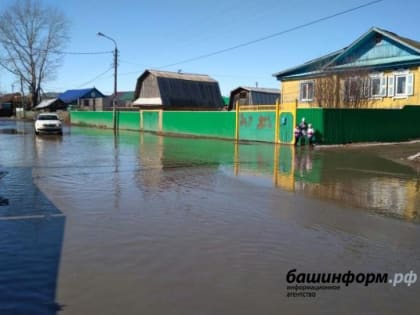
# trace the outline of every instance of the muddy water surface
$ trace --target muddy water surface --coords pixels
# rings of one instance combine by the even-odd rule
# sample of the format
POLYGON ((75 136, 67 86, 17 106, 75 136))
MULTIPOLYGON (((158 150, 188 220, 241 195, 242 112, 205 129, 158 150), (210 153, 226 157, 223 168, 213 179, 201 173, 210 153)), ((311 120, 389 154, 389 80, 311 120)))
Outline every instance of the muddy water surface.
POLYGON ((73 127, 66 129, 63 137, 53 136, 34 137, 31 124, 0 121, 0 197, 9 201, 0 206, 0 314, 11 314, 349 314, 418 314, 420 309, 420 284, 393 286, 389 284, 352 284, 333 291, 319 290, 314 297, 288 297, 286 275, 289 270, 312 273, 407 273, 412 270, 420 275, 419 176, 415 168, 399 163, 397 151, 420 152, 420 144, 406 145, 391 149, 378 148, 312 150, 261 144, 235 144, 226 141, 187 139, 123 132, 114 138, 112 131, 73 127))

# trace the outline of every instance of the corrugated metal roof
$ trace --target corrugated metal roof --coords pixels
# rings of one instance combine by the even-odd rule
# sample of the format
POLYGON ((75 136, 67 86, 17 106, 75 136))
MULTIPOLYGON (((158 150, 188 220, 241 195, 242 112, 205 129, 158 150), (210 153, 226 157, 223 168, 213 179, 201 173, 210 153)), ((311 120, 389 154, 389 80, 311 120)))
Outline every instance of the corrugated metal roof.
POLYGON ((57 101, 57 98, 53 99, 50 99, 41 101, 34 109, 39 109, 46 108, 52 104, 56 101, 57 101))
POLYGON ((204 74, 196 74, 177 72, 173 72, 154 70, 146 70, 146 72, 148 72, 158 77, 162 77, 167 78, 185 80, 195 81, 208 82, 218 82, 209 76, 204 74))
POLYGON ((278 78, 280 77, 292 75, 296 73, 300 73, 310 71, 312 71, 316 69, 318 70, 345 51, 346 48, 344 48, 339 50, 320 57, 309 61, 304 63, 304 64, 287 69, 274 74, 272 75, 278 78))
POLYGON ((243 86, 245 87, 238 87, 249 91, 256 92, 265 93, 276 94, 280 94, 280 89, 267 88, 253 87, 249 87, 243 86))
POLYGON ((154 98, 159 97, 162 101, 162 106, 166 108, 219 108, 223 107, 223 102, 218 82, 207 75, 201 74, 192 74, 171 72, 152 70, 146 70, 137 80, 135 95, 136 99, 141 98, 142 102, 150 98, 154 98), (146 84, 143 82, 149 82, 146 84))
POLYGON ((89 88, 85 89, 76 89, 68 90, 58 96, 58 98, 64 102, 65 103, 71 103, 79 99, 84 98, 91 98, 91 93, 94 92, 96 93, 96 97, 105 97, 105 95, 95 88, 89 88))
POLYGON ((231 91, 229 107, 231 110, 238 101, 240 105, 273 105, 279 100, 280 96, 280 90, 271 88, 249 87, 239 87, 231 91), (246 95, 242 96, 240 95, 245 91, 246 95))
POLYGON ((382 29, 378 28, 374 28, 375 31, 381 32, 392 38, 414 48, 418 50, 420 50, 420 42, 407 38, 401 36, 395 33, 382 29))
POLYGON ((120 91, 122 92, 117 92, 118 100, 123 101, 132 101, 134 98, 134 91, 120 91))

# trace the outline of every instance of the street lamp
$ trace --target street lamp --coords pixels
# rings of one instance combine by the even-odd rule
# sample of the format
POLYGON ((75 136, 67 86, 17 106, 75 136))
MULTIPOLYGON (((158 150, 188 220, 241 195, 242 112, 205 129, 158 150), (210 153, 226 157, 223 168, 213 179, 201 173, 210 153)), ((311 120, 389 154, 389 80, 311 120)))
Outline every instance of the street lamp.
POLYGON ((115 116, 117 97, 117 66, 118 54, 118 50, 116 41, 112 38, 106 35, 101 32, 98 32, 97 35, 100 36, 101 36, 110 40, 114 43, 115 48, 114 49, 114 88, 113 107, 113 121, 114 131, 116 128, 116 114, 115 116))

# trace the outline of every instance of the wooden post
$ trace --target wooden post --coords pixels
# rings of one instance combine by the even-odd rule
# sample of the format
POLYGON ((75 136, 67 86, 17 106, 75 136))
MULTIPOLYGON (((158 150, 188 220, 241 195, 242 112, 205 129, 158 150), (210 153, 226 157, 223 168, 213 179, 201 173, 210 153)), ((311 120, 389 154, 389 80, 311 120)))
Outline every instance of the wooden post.
POLYGON ((236 116, 235 117, 235 140, 238 141, 239 141, 239 110, 239 102, 237 101, 235 105, 236 116))
POLYGON ((239 175, 239 146, 238 142, 235 142, 234 153, 234 175, 237 176, 239 175))
POLYGON ((143 129, 143 110, 140 109, 139 111, 140 119, 139 117, 140 123, 140 131, 143 131, 144 127, 143 129))
POLYGON ((275 119, 275 137, 274 137, 276 145, 279 141, 279 114, 280 110, 279 105, 279 99, 276 100, 275 119))

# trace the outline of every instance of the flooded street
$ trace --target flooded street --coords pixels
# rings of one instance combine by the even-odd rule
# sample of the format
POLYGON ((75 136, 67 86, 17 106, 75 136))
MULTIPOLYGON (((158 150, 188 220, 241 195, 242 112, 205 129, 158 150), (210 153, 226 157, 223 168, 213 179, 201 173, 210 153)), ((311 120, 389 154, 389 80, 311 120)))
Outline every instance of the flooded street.
POLYGON ((135 132, 120 132, 115 138, 112 131, 77 127, 65 127, 63 136, 34 136, 32 124, 0 119, 0 314, 267 314, 420 314, 420 279, 409 286, 405 283, 395 286, 388 283, 353 283, 347 286, 339 282, 340 290, 318 290, 315 297, 290 297, 287 279, 288 271, 296 269, 298 273, 386 273, 390 275, 413 272, 420 276, 420 178, 415 166, 408 165, 398 159, 420 152, 420 143, 376 147, 312 149, 257 143, 236 144, 228 141, 167 137, 135 132))

